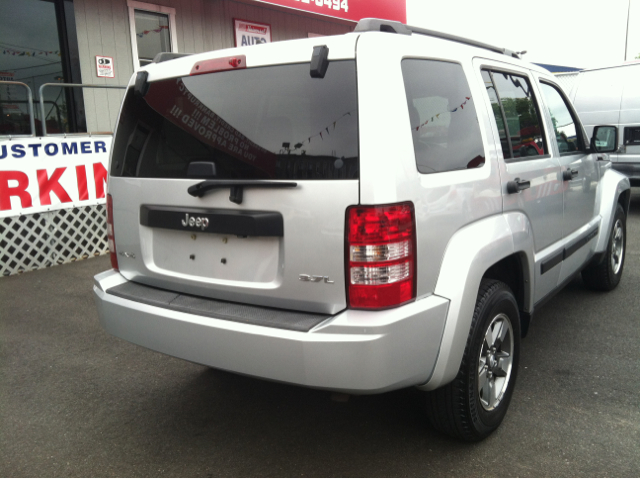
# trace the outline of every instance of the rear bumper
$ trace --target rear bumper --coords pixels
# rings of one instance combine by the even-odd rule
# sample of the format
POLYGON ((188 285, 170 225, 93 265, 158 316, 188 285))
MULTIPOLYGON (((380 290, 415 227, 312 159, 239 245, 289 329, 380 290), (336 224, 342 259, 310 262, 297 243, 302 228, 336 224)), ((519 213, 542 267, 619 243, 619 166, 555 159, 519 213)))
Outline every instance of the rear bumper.
POLYGON ((110 334, 147 348, 200 364, 252 376, 311 387, 354 393, 376 393, 424 383, 429 379, 437 358, 449 301, 434 295, 398 308, 377 312, 346 310, 329 318, 307 332, 303 332, 256 325, 192 314, 147 304, 109 294, 108 289, 128 282, 117 272, 110 270, 95 276, 94 293, 101 324, 110 334))

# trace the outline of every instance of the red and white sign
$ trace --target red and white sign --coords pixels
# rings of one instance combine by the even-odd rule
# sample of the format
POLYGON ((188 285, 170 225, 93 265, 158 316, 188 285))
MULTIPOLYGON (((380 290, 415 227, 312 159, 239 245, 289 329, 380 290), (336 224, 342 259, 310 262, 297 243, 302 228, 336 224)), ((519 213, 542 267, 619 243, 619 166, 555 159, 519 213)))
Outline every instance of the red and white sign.
POLYGON ((0 71, 0 81, 15 81, 15 77, 14 79, 15 74, 14 72, 2 71, 0 71))
POLYGON ((235 44, 237 47, 253 45, 264 43, 271 43, 271 25, 237 19, 234 19, 235 44))
POLYGON ((105 56, 96 56, 96 62, 97 76, 107 78, 115 78, 114 65, 113 58, 105 56))
POLYGON ((363 18, 378 18, 406 23, 406 0, 255 0, 264 3, 268 3, 313 13, 357 22, 363 18))
POLYGON ((63 138, 59 137, 23 138, 0 142, 0 218, 67 208, 103 203, 105 199, 108 160, 112 142, 112 135, 98 136, 63 138))

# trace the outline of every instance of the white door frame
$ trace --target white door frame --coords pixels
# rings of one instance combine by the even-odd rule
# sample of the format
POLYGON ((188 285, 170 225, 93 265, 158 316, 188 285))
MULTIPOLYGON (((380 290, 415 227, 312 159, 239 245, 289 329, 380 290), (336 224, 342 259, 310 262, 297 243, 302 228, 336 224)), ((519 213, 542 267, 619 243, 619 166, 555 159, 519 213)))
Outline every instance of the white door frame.
POLYGON ((135 25, 135 10, 139 10, 165 14, 169 19, 169 30, 171 49, 172 52, 178 52, 175 17, 176 12, 175 8, 146 3, 132 0, 128 0, 127 3, 129 14, 129 18, 131 43, 134 72, 140 70, 140 64, 138 56, 137 41, 135 25))

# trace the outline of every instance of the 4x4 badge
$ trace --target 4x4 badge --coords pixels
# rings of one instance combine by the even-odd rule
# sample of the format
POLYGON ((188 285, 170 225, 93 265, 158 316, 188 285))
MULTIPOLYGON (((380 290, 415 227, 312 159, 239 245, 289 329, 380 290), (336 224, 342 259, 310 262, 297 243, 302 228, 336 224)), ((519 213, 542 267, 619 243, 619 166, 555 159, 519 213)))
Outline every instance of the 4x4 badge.
POLYGON ((328 276, 320 276, 304 274, 300 274, 299 276, 299 280, 301 281, 308 282, 320 282, 324 281, 324 283, 331 284, 335 283, 332 279, 331 281, 328 276))

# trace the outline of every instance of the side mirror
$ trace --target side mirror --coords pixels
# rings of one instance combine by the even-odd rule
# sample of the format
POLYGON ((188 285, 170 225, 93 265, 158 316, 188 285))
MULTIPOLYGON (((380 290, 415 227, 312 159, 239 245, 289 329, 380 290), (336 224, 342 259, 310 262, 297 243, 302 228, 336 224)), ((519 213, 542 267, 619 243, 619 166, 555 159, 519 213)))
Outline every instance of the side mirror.
POLYGON ((590 145, 592 150, 598 153, 611 153, 617 150, 618 136, 618 129, 614 126, 604 126, 595 126, 593 132, 590 145))

